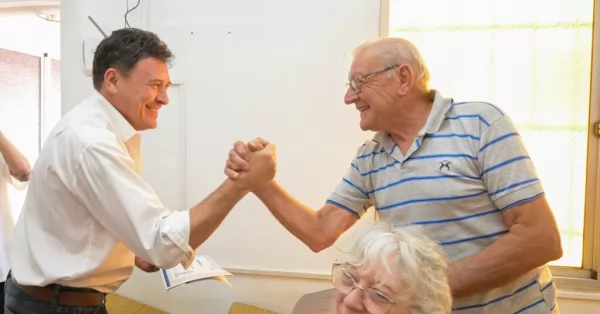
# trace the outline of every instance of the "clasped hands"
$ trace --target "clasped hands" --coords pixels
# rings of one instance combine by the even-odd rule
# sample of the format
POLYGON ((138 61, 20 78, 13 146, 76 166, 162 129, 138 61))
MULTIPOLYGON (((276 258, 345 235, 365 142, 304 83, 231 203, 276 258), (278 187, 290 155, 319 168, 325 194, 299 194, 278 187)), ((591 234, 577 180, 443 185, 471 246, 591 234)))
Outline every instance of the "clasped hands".
MULTIPOLYGON (((226 163, 225 170, 225 174, 239 187, 247 191, 251 191, 273 180, 276 172, 276 163, 275 146, 262 138, 259 138, 247 143, 240 141, 235 142, 233 148, 229 153, 229 158, 226 163)), ((135 259, 135 265, 141 270, 149 273, 158 271, 160 269, 141 258, 136 256, 135 259)))
POLYGON ((224 171, 227 177, 243 188, 252 191, 261 186, 273 180, 276 172, 276 161, 275 146, 262 138, 258 138, 247 143, 240 141, 236 141, 228 156, 224 171))

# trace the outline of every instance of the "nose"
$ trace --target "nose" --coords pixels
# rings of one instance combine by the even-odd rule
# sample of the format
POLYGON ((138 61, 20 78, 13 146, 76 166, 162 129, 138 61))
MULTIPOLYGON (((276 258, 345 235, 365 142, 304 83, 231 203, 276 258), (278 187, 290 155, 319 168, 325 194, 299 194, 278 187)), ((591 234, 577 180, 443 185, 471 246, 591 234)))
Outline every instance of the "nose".
POLYGON ((162 105, 168 105, 169 101, 168 93, 166 89, 161 89, 158 94, 156 98, 156 101, 162 105))
POLYGON ((354 289, 349 292, 344 298, 343 302, 346 307, 353 310, 354 312, 359 313, 367 313, 366 309, 365 309, 363 300, 362 295, 362 290, 356 287, 354 287, 354 289))
POLYGON ((359 98, 357 94, 348 86, 346 93, 344 97, 344 101, 346 105, 349 105, 355 103, 359 98))

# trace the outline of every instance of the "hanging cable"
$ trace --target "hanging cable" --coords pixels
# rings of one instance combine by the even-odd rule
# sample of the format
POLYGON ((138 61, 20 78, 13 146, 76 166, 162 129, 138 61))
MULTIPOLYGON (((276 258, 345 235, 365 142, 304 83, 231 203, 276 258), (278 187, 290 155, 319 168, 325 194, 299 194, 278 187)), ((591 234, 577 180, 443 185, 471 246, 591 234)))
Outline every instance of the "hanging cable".
POLYGON ((128 14, 136 9, 140 4, 141 0, 138 0, 136 5, 133 8, 129 9, 129 5, 128 0, 126 0, 127 6, 127 10, 124 16, 125 23, 125 27, 127 28, 131 28, 131 27, 128 21, 128 14))

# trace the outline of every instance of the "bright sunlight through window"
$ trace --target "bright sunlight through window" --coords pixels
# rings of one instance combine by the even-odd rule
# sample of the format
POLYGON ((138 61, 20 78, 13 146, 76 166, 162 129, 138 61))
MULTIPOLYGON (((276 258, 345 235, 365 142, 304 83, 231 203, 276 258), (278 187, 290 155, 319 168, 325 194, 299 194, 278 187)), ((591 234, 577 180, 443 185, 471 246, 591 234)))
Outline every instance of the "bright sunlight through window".
POLYGON ((562 237, 564 256, 552 265, 582 267, 584 202, 585 195, 592 40, 593 0, 531 0, 527 1, 505 0, 424 0, 420 1, 390 0, 390 36, 400 36, 412 41, 421 51, 432 73, 431 87, 440 91, 444 96, 463 101, 479 100, 493 103, 504 109, 516 123, 544 186, 547 198, 556 216, 562 237))

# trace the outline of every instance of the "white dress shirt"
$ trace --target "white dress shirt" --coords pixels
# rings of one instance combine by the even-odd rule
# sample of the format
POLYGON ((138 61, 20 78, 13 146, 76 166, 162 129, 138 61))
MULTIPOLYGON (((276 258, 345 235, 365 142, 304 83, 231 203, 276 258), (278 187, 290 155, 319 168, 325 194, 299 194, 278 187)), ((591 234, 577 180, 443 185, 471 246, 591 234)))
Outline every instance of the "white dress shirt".
POLYGON ((120 113, 98 92, 88 98, 64 116, 48 137, 33 169, 23 210, 18 220, 10 250, 10 259, 14 279, 22 285, 43 286, 53 283, 69 286, 92 288, 102 292, 113 292, 132 275, 135 254, 160 268, 171 268, 181 263, 186 268, 195 258, 194 250, 189 245, 190 228, 189 211, 174 211, 165 207, 154 191, 140 175, 140 136, 120 113))
POLYGON ((27 182, 20 182, 11 176, 9 168, 1 154, 0 157, 0 229, 0 235, 2 238, 0 240, 0 282, 4 282, 10 269, 10 265, 8 257, 8 250, 12 237, 15 225, 14 219, 12 211, 12 207, 9 190, 11 185, 17 189, 23 189, 27 186, 27 182))

